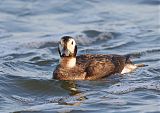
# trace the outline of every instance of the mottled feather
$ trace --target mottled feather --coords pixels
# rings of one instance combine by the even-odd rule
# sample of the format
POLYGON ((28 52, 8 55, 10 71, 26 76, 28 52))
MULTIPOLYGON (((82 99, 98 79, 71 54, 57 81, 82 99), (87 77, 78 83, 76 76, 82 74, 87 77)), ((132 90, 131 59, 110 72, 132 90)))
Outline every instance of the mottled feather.
POLYGON ((66 80, 94 80, 102 78, 108 76, 112 74, 121 72, 125 65, 126 59, 126 57, 125 56, 115 55, 106 55, 96 54, 94 55, 88 54, 84 55, 81 55, 76 58, 77 59, 76 66, 72 68, 66 68, 62 66, 65 65, 65 61, 64 63, 59 65, 55 70, 53 74, 55 79, 66 80))

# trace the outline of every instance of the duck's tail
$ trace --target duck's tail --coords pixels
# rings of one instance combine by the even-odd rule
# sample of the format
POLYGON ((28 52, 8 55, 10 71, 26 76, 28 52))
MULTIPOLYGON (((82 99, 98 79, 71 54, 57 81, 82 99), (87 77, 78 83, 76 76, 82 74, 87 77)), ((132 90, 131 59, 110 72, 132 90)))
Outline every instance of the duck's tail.
POLYGON ((143 64, 134 64, 137 68, 140 67, 144 67, 149 65, 143 64))
POLYGON ((130 60, 130 55, 126 55, 126 63, 123 70, 122 70, 121 74, 129 73, 132 72, 139 67, 144 67, 148 65, 142 64, 133 64, 130 60))

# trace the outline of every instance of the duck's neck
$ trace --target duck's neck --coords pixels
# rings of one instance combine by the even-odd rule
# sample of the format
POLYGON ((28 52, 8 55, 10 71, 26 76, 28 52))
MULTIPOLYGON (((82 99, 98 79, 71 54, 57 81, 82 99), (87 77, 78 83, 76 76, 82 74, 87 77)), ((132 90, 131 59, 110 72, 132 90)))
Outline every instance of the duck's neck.
POLYGON ((60 65, 65 68, 72 68, 76 66, 76 57, 61 57, 60 61, 60 65))

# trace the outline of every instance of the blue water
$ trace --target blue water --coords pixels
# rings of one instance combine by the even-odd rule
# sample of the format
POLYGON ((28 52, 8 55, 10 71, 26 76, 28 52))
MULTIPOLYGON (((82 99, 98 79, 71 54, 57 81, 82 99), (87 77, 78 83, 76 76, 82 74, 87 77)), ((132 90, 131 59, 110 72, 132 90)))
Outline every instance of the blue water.
POLYGON ((18 113, 27 112, 52 112, 91 113, 133 113, 137 112, 146 113, 156 113, 160 112, 160 4, 159 0, 86 0, 16 0, 0 0, 0 112, 3 113, 14 112, 18 113), (115 75, 103 80, 93 81, 60 81, 52 79, 52 73, 59 60, 57 49, 57 43, 62 36, 69 35, 75 38, 78 44, 78 54, 92 53, 111 54, 119 54, 123 55, 130 54, 133 62, 136 63, 143 63, 147 65, 146 67, 140 68, 133 72, 125 75, 115 75))

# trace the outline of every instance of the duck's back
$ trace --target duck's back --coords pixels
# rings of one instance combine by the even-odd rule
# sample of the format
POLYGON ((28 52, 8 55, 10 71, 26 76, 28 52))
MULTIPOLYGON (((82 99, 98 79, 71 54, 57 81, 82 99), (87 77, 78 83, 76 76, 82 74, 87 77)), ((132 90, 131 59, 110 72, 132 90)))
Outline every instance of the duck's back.
POLYGON ((111 55, 113 54, 107 55, 100 55, 102 54, 95 55, 88 54, 84 55, 81 55, 77 57, 77 64, 85 64, 86 79, 90 80, 94 80, 100 78, 108 76, 115 73, 120 73, 123 69, 126 63, 131 63, 131 62, 128 57, 119 55, 111 55))

